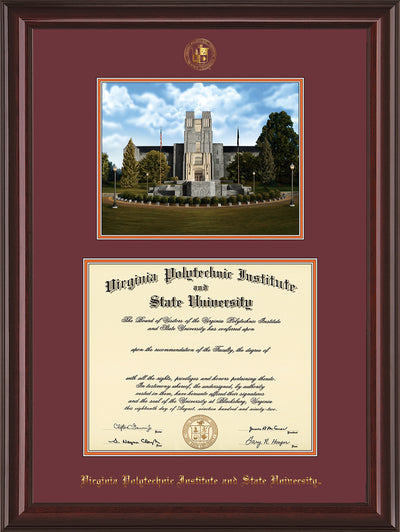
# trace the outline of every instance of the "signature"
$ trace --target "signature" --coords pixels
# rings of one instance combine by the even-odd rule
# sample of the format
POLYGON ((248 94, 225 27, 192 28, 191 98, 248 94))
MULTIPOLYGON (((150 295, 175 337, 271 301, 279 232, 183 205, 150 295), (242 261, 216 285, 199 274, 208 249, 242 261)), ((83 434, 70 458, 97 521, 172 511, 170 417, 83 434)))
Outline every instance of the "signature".
POLYGON ((137 441, 133 440, 123 439, 121 443, 117 438, 113 438, 115 439, 109 441, 108 443, 118 444, 123 443, 121 444, 134 445, 138 445, 142 444, 151 445, 157 447, 162 447, 162 444, 156 439, 150 440, 146 438, 143 438, 137 441))
POLYGON ((275 438, 271 440, 270 438, 266 438, 263 440, 258 440, 253 437, 255 436, 250 436, 245 442, 246 447, 247 446, 254 446, 258 449, 262 446, 279 445, 278 446, 286 445, 290 445, 291 442, 286 440, 279 440, 275 438))
POLYGON ((139 426, 135 424, 137 423, 126 424, 114 423, 113 426, 114 429, 122 431, 127 430, 142 430, 148 432, 152 430, 157 434, 158 433, 162 433, 162 431, 158 429, 153 429, 150 424, 146 426, 139 426))
MULTIPOLYGON (((254 427, 250 426, 248 431, 249 433, 253 431, 276 431, 280 430, 287 431, 288 429, 288 427, 287 426, 283 427, 281 427, 277 425, 271 426, 267 426, 265 425, 261 427, 254 427)), ((290 433, 290 431, 287 432, 290 433)))

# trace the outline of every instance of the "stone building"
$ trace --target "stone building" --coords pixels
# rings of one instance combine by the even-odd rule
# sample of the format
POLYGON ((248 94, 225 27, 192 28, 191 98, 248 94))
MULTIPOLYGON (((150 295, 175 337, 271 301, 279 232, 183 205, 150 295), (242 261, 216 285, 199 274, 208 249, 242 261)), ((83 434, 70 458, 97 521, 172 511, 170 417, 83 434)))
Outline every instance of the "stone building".
MULTIPOLYGON (((227 196, 247 193, 250 188, 239 185, 222 184, 220 180, 225 177, 226 169, 237 153, 237 146, 225 146, 221 143, 213 143, 212 115, 210 111, 203 111, 200 119, 196 118, 194 111, 186 111, 184 137, 184 143, 176 143, 172 146, 163 146, 162 151, 171 169, 168 177, 176 177, 178 180, 176 184, 154 186, 153 194, 157 195, 196 196, 200 197, 209 196, 227 196)), ((144 158, 150 150, 159 150, 159 146, 135 146, 135 156, 138 161, 144 158)), ((240 151, 258 154, 257 148, 253 146, 241 146, 240 151)))

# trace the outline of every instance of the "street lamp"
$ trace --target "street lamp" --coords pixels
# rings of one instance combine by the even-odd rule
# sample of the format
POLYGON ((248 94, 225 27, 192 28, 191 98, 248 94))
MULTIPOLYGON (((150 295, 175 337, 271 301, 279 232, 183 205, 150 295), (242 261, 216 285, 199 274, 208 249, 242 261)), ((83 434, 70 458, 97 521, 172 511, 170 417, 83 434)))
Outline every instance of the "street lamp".
POLYGON ((147 195, 149 191, 148 180, 149 174, 147 173, 146 172, 147 184, 147 195))
POLYGON ((296 206, 295 205, 293 199, 293 177, 294 165, 293 162, 290 166, 291 172, 291 201, 289 206, 292 207, 296 206))
POLYGON ((255 173, 254 171, 252 172, 253 176, 253 191, 255 195, 255 173))
POLYGON ((117 204, 116 203, 116 175, 117 169, 116 165, 113 166, 114 178, 114 201, 112 209, 113 208, 118 208, 117 204))

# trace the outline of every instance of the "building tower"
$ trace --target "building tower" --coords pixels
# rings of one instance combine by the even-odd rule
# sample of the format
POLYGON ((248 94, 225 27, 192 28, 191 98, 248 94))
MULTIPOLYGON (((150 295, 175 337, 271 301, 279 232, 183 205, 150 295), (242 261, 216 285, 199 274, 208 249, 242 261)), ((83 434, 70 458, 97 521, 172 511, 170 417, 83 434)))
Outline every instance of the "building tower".
POLYGON ((211 111, 202 111, 202 117, 197 119, 193 111, 186 111, 184 139, 184 174, 183 179, 186 181, 212 181, 212 164, 213 142, 211 111))

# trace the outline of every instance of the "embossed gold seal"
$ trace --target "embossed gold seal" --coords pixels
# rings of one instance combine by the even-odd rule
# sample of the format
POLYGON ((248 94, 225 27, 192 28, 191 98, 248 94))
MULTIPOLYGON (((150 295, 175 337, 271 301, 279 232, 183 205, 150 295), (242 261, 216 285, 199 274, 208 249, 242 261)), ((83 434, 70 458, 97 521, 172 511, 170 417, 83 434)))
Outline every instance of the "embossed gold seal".
POLYGON ((205 70, 210 69, 215 62, 216 58, 216 50, 214 45, 208 40, 203 38, 199 38, 192 41, 187 44, 184 51, 184 57, 187 64, 193 69, 201 71, 205 70))
POLYGON ((216 423, 210 417, 203 415, 197 415, 188 419, 185 423, 182 431, 185 442, 194 449, 206 449, 214 444, 218 435, 218 429, 216 423))

